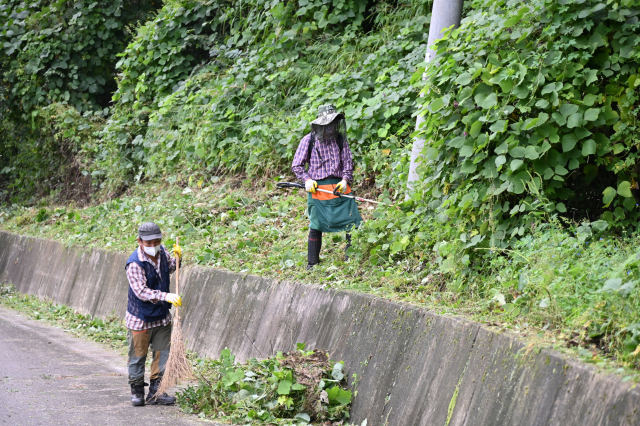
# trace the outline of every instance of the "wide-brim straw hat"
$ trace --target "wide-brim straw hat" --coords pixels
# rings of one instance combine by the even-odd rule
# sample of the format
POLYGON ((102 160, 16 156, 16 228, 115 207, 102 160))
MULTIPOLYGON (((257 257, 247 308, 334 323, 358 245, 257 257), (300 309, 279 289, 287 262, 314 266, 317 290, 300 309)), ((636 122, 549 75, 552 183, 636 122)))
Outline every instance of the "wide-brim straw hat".
POLYGON ((335 106, 331 105, 324 105, 318 108, 318 115, 317 119, 311 122, 312 125, 318 125, 323 126, 329 124, 334 121, 338 117, 343 119, 345 118, 344 114, 337 112, 335 106))

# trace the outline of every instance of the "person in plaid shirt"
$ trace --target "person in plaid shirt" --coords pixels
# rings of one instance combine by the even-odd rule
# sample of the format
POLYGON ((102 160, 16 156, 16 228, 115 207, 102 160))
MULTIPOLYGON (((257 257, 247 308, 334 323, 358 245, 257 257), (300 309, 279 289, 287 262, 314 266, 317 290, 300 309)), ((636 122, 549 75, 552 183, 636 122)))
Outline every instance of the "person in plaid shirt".
MULTIPOLYGON (((312 122, 312 132, 303 137, 296 151, 291 169, 299 179, 305 182, 305 187, 308 192, 307 211, 310 219, 308 243, 308 270, 320 262, 319 256, 322 242, 322 233, 347 231, 363 222, 354 199, 338 197, 337 192, 348 194, 351 190, 349 184, 353 179, 353 157, 348 143, 345 116, 337 111, 333 105, 324 105, 319 108, 317 119, 312 122), (326 194, 315 190, 319 188, 334 191, 334 194, 326 194)), ((346 252, 350 246, 350 234, 346 233, 345 261, 349 259, 346 252)))
MULTIPOLYGON (((125 319, 125 324, 128 330, 127 338, 129 347, 128 360, 129 383, 131 387, 131 401, 133 406, 142 406, 146 403, 167 405, 175 403, 175 398, 164 393, 160 395, 156 393, 164 372, 170 349, 172 318, 169 310, 171 305, 182 306, 181 296, 169 292, 170 276, 176 269, 176 259, 171 256, 166 248, 161 245, 162 234, 158 225, 149 221, 140 226, 138 232, 138 247, 128 259, 125 268, 129 282, 128 303, 125 319), (152 357, 149 392, 145 401, 144 395, 144 377, 146 360, 149 347, 152 347, 152 357)), ((179 260, 182 253, 180 247, 175 244, 174 253, 179 260)))

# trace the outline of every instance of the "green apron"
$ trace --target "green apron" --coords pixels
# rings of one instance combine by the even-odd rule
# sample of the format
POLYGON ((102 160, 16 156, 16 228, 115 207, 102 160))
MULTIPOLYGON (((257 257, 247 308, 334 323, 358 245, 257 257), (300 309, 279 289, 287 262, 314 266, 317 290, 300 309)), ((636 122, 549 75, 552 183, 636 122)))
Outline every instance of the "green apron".
MULTIPOLYGON (((359 226, 362 221, 355 199, 340 197, 328 200, 322 200, 314 199, 311 193, 308 193, 308 199, 307 203, 308 207, 307 212, 310 219, 310 228, 323 232, 335 232, 346 231, 359 226)), ((317 180, 318 186, 325 185, 335 185, 342 180, 335 177, 317 180)))

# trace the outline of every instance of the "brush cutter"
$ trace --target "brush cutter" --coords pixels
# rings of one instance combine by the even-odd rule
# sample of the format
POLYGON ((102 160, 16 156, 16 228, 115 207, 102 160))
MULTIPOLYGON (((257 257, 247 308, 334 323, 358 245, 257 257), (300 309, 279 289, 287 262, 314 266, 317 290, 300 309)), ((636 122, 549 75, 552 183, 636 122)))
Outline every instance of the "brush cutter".
MULTIPOLYGON (((355 199, 358 202, 366 202, 376 204, 380 204, 387 205, 384 203, 380 202, 355 196, 354 195, 344 194, 335 190, 333 191, 317 188, 316 187, 316 191, 332 194, 339 196, 339 197, 355 199)), ((275 185, 280 189, 292 188, 305 189, 304 185, 299 183, 285 182, 279 182, 275 185)))

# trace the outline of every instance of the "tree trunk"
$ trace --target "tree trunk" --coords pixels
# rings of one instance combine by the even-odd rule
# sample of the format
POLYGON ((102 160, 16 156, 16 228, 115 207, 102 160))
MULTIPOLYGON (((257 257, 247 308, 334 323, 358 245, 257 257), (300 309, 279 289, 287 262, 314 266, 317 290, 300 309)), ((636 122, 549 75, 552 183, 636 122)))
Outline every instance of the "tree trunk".
MULTIPOLYGON (((428 41, 428 46, 425 59, 427 63, 431 61, 435 58, 436 52, 433 48, 434 42, 442 37, 443 30, 453 25, 457 28, 460 24, 463 5, 463 0, 434 0, 432 11, 428 41)), ((416 169, 419 164, 425 142, 425 138, 416 138, 413 143, 410 167, 408 178, 408 188, 412 189, 412 182, 418 180, 416 169)), ((416 130, 420 129, 421 125, 425 120, 424 116, 417 116, 416 130)))

